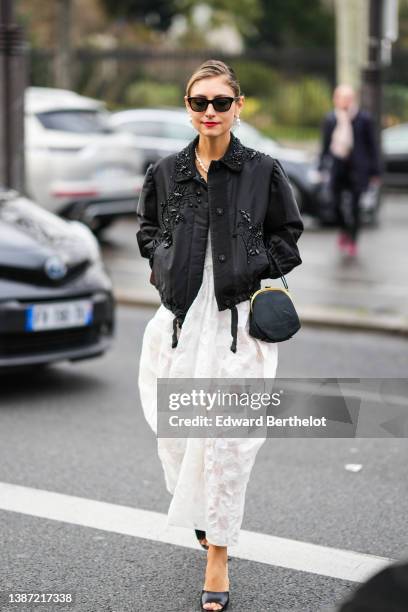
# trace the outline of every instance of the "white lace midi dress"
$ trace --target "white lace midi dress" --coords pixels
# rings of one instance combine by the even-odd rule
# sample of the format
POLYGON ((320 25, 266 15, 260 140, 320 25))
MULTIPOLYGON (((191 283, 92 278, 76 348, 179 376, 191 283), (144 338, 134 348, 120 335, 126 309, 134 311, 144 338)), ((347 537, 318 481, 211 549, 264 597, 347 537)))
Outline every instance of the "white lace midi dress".
MULTIPOLYGON (((173 313, 162 304, 146 326, 143 338, 139 369, 138 384, 144 416, 155 434, 157 434, 157 378, 275 378, 278 359, 278 344, 259 341, 248 334, 249 299, 238 304, 237 353, 231 351, 230 310, 218 311, 214 289, 210 232, 208 232, 207 246, 201 287, 193 302, 188 310, 179 334, 177 347, 172 349, 170 340, 173 330, 173 313)), ((173 496, 169 507, 167 519, 168 525, 204 530, 209 543, 220 546, 233 546, 238 544, 240 527, 243 519, 246 488, 256 455, 266 438, 159 438, 157 442, 158 454, 163 467, 166 488, 173 496)))

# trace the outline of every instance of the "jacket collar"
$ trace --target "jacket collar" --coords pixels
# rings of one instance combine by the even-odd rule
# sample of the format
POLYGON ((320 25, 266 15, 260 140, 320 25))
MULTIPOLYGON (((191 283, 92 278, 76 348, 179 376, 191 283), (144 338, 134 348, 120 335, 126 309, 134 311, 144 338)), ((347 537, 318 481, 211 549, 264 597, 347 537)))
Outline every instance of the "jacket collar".
MULTIPOLYGON (((175 174, 175 181, 181 181, 186 180, 196 175, 195 156, 195 148, 198 144, 199 134, 183 149, 176 155, 175 174)), ((232 170, 237 172, 241 171, 245 158, 245 147, 237 137, 231 131, 231 138, 227 149, 223 157, 219 161, 223 163, 232 170)))

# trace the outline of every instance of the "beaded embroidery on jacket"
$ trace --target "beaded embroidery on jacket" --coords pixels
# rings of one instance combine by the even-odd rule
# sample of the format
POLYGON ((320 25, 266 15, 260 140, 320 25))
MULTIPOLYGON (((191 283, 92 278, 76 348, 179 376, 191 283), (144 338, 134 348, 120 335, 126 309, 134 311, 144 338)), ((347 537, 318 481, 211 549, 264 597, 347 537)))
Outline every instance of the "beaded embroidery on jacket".
POLYGON ((181 211, 187 201, 193 201, 193 194, 189 193, 189 187, 185 184, 177 184, 172 174, 171 179, 171 187, 169 195, 165 200, 161 202, 161 216, 164 229, 162 233, 162 238, 165 248, 169 248, 173 241, 174 226, 181 222, 185 222, 185 218, 181 211))
POLYGON ((250 214, 247 210, 240 209, 239 211, 243 219, 237 223, 238 227, 243 227, 242 231, 235 234, 242 237, 247 253, 247 263, 250 264, 250 256, 258 255, 260 252, 259 248, 263 242, 263 231, 261 223, 253 224, 251 220, 250 214))

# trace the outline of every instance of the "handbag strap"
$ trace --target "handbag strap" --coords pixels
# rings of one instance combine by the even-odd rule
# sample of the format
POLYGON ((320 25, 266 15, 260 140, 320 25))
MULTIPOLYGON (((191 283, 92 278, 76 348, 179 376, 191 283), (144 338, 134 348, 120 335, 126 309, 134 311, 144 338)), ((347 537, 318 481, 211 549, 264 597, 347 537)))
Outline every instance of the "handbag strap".
POLYGON ((270 251, 269 253, 270 255, 273 260, 280 275, 280 277, 284 286, 287 291, 289 291, 289 288, 285 277, 282 272, 278 263, 276 259, 270 251))

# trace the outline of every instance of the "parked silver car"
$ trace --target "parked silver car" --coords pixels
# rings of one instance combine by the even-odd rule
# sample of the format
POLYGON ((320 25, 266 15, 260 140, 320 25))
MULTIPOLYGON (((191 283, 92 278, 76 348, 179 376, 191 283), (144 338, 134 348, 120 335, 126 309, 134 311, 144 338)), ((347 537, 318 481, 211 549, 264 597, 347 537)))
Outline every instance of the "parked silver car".
POLYGON ((143 159, 132 135, 115 130, 109 123, 109 114, 103 102, 82 96, 70 91, 58 89, 30 87, 26 90, 25 103, 26 174, 28 194, 38 203, 49 210, 63 216, 82 220, 96 231, 119 215, 134 212, 136 198, 143 180, 143 159))

